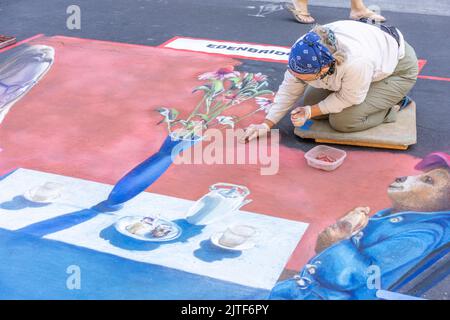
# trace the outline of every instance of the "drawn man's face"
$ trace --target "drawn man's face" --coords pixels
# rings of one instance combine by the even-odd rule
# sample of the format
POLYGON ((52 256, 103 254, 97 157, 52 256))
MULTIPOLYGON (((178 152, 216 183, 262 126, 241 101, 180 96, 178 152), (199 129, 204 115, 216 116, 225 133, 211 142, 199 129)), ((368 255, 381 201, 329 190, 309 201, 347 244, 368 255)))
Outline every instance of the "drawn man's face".
POLYGON ((388 188, 388 195, 393 203, 393 207, 399 210, 406 211, 423 211, 427 212, 434 211, 450 210, 450 174, 449 170, 442 168, 438 168, 416 176, 398 177, 388 188))
POLYGON ((338 220, 334 224, 327 227, 324 231, 319 234, 315 249, 317 253, 322 251, 334 243, 350 237, 358 232, 364 228, 367 224, 369 220, 370 207, 357 207, 352 210, 338 220))

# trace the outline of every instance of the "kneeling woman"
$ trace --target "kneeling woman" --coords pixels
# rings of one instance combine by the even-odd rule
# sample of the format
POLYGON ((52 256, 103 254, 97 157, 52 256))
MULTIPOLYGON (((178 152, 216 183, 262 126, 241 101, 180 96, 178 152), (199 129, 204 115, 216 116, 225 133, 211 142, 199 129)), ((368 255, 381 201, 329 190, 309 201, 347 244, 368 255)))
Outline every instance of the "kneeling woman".
POLYGON ((318 26, 302 37, 292 46, 284 79, 275 97, 273 105, 262 124, 252 124, 246 130, 245 138, 249 140, 266 133, 277 123, 300 98, 304 95, 304 106, 298 107, 291 112, 291 120, 295 126, 302 126, 309 118, 327 118, 332 128, 341 132, 362 131, 386 122, 395 122, 398 111, 407 106, 411 101, 406 95, 415 84, 418 74, 418 61, 414 50, 404 39, 400 31, 393 27, 374 25, 360 21, 338 21, 327 25, 318 26))

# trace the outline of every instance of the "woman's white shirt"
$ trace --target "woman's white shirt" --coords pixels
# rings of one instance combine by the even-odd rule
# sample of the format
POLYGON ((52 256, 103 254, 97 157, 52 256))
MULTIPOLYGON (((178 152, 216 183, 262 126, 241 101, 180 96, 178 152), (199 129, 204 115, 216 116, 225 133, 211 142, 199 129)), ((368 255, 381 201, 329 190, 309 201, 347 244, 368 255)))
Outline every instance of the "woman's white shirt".
POLYGON ((399 61, 405 54, 405 44, 403 36, 400 32, 400 46, 392 36, 381 30, 376 26, 355 21, 338 21, 324 26, 333 30, 341 49, 346 53, 347 57, 345 62, 336 67, 335 73, 326 77, 322 80, 318 80, 305 82, 298 79, 288 71, 284 74, 284 79, 275 97, 273 105, 266 118, 275 123, 279 121, 303 94, 307 85, 317 88, 321 88, 333 91, 327 98, 318 104, 322 114, 337 113, 348 107, 362 103, 366 97, 371 83, 385 79, 393 73, 399 61))

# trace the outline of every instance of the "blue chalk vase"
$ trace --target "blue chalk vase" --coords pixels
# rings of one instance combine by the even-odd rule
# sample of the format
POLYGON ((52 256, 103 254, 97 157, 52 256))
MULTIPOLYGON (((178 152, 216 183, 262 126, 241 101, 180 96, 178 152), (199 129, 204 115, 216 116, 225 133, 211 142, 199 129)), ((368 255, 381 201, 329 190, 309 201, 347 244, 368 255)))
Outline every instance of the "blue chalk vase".
POLYGON ((191 139, 177 138, 171 133, 165 140, 158 152, 155 153, 131 170, 117 182, 104 204, 106 206, 112 209, 119 207, 124 203, 144 191, 156 181, 172 164, 176 156, 180 154, 183 151, 191 147, 203 138, 196 136, 191 139))

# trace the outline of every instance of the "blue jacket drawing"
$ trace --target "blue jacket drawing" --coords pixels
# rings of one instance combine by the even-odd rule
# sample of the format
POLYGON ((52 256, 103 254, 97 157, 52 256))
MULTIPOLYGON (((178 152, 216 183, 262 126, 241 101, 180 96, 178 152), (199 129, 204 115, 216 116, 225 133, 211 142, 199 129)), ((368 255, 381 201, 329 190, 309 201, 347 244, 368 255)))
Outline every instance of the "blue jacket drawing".
POLYGON ((447 244, 450 239, 450 211, 432 212, 404 212, 392 213, 390 209, 385 209, 374 215, 364 229, 356 235, 350 238, 339 242, 326 249, 311 260, 295 278, 278 283, 271 291, 270 299, 376 299, 376 289, 370 289, 368 285, 370 266, 378 266, 381 276, 381 289, 386 289, 397 281, 407 272, 431 253, 447 244))

